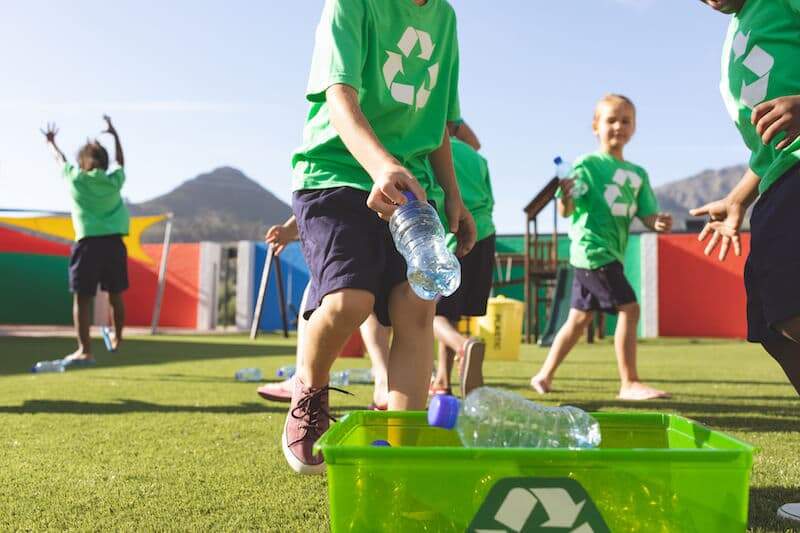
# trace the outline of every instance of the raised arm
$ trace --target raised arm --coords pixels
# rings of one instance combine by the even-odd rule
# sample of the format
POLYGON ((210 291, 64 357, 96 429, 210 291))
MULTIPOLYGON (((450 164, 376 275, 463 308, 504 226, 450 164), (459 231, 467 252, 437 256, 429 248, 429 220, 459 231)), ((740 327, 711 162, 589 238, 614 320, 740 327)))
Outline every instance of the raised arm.
POLYGON ((107 129, 103 132, 111 134, 114 138, 115 144, 115 148, 116 162, 120 167, 124 167, 124 157, 121 145, 118 134, 116 130, 112 124, 111 119, 108 115, 104 115, 103 118, 107 124, 107 129))
POLYGON ((55 139, 58 132, 59 131, 54 123, 48 123, 45 131, 40 129, 41 132, 45 137, 48 144, 52 150, 55 158, 58 163, 63 165, 67 161, 64 154, 57 145, 55 139))
POLYGON ((329 109, 331 123, 352 155, 367 172, 375 183, 366 204, 384 219, 389 219, 399 204, 404 204, 406 200, 401 191, 411 191, 419 200, 426 201, 426 194, 414 176, 389 153, 381 143, 362 111, 359 104, 356 90, 351 86, 343 84, 334 84, 326 90, 326 98, 329 109))

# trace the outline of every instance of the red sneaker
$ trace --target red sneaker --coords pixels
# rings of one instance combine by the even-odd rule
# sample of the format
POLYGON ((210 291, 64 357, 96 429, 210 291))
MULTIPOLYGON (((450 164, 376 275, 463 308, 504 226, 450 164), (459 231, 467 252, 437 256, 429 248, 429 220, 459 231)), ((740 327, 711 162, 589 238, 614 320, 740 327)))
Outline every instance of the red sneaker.
POLYGON ((315 443, 324 433, 328 429, 331 420, 336 421, 329 413, 329 389, 349 394, 345 391, 327 386, 319 388, 311 388, 304 385, 299 377, 295 376, 293 380, 293 390, 290 409, 287 416, 282 437, 282 448, 286 459, 292 469, 301 474, 323 474, 325 467, 321 454, 314 454, 313 449, 315 443))
POLYGON ((291 378, 280 382, 274 382, 265 384, 257 389, 257 394, 265 400, 286 403, 291 403, 293 386, 292 385, 293 380, 291 378))

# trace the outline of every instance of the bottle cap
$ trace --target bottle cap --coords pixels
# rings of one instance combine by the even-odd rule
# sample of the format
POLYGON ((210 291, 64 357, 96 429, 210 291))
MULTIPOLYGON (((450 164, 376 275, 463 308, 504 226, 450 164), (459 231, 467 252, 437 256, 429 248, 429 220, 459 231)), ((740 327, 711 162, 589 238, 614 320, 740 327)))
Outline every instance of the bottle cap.
POLYGON ((403 191, 403 194, 407 200, 407 201, 411 202, 412 201, 416 201, 417 199, 412 191, 403 191))
POLYGON ((382 447, 391 447, 391 445, 388 441, 381 439, 379 439, 374 441, 370 444, 373 446, 382 447))
POLYGON ((559 165, 563 163, 563 158, 562 160, 561 156, 558 156, 554 158, 553 162, 557 165, 559 165))
POLYGON ((430 426, 438 427, 446 429, 452 429, 455 425, 458 417, 459 407, 459 401, 455 396, 447 395, 437 395, 431 400, 428 411, 428 422, 430 426))

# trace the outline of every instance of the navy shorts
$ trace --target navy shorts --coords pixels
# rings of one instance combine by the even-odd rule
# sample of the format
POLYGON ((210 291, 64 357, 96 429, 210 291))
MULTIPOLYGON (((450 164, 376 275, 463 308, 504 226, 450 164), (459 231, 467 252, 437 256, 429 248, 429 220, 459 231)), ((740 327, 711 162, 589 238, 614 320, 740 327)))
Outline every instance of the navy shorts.
POLYGON ((127 267, 127 251, 121 235, 107 235, 109 236, 86 237, 73 244, 69 264, 69 287, 71 292, 89 296, 95 295, 99 284, 104 291, 114 294, 121 293, 129 287, 127 267))
POLYGON ((797 227, 797 207, 800 202, 800 164, 787 172, 762 195, 754 207, 751 217, 751 246, 744 273, 747 301, 748 340, 752 342, 763 342, 776 338, 784 339, 775 329, 776 324, 800 314, 800 232, 797 227))
POLYGON ((461 283, 459 287, 452 295, 440 299, 436 308, 436 316, 442 316, 455 323, 463 316, 482 316, 486 314, 487 302, 491 292, 493 271, 495 255, 495 235, 493 234, 477 242, 471 251, 465 256, 459 259, 461 266, 461 283))
POLYGON ((587 269, 575 268, 571 300, 571 308, 583 311, 600 311, 615 314, 620 306, 636 302, 636 296, 634 291, 625 276, 623 266, 618 260, 597 269, 587 269))
POLYGON ((327 294, 346 288, 367 290, 375 296, 374 310, 379 321, 384 325, 390 325, 388 309, 389 294, 394 287, 406 280, 406 262, 395 247, 387 223, 379 218, 366 204, 368 192, 346 187, 296 191, 293 195, 292 207, 297 220, 302 251, 311 274, 309 293, 304 316, 307 320, 327 294))

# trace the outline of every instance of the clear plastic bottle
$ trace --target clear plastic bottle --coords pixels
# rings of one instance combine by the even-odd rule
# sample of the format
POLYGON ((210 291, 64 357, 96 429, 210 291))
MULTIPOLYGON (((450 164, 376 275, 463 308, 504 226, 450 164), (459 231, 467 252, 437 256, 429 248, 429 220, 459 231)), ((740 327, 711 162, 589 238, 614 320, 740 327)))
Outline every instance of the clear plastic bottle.
POLYGON ((356 369, 349 369, 337 372, 332 372, 330 375, 330 385, 335 386, 344 386, 354 384, 370 384, 374 383, 374 378, 371 369, 367 368, 360 368, 356 369))
POLYGON ((244 368, 239 370, 235 374, 235 378, 237 381, 248 382, 258 382, 262 380, 262 374, 260 368, 244 368))
MULTIPOLYGON (((566 179, 570 178, 571 170, 571 166, 567 163, 558 155, 553 161, 555 165, 556 177, 560 179, 566 179)), ((580 198, 588 192, 588 185, 582 180, 575 178, 573 181, 573 186, 570 192, 570 196, 574 199, 580 198)))
POLYGON ((428 203, 417 200, 412 193, 407 191, 403 193, 409 201, 397 209, 389 221, 389 226, 396 248, 407 261, 407 278, 414 292, 423 299, 432 300, 439 296, 449 296, 459 287, 461 280, 461 270, 458 260, 445 244, 445 231, 435 210, 428 203))
POLYGON ((279 368, 276 372, 276 376, 281 378, 288 379, 293 377, 296 372, 296 365, 287 365, 279 368))
POLYGON ((36 373, 47 373, 56 372, 61 373, 65 372, 65 367, 64 362, 61 358, 56 360, 48 361, 42 361, 38 362, 31 368, 31 372, 36 373))
POLYGON ((430 425, 447 429, 455 428, 465 447, 540 448, 591 448, 599 446, 601 439, 600 429, 596 420, 582 410, 572 406, 556 407, 544 407, 513 393, 504 390, 487 387, 481 387, 472 391, 463 402, 452 396, 440 395, 432 398, 428 412, 428 420, 430 425))

